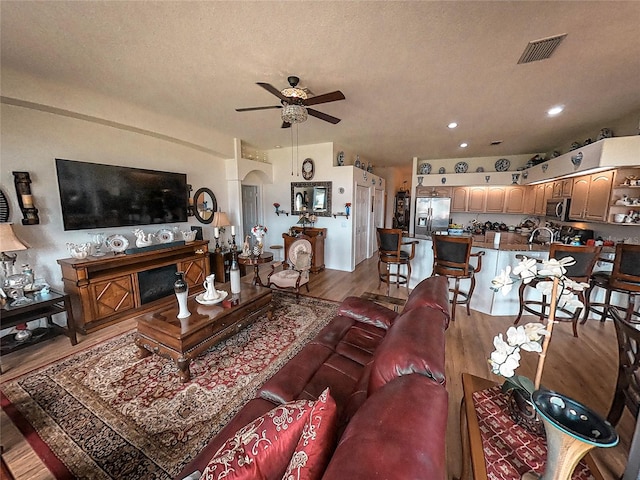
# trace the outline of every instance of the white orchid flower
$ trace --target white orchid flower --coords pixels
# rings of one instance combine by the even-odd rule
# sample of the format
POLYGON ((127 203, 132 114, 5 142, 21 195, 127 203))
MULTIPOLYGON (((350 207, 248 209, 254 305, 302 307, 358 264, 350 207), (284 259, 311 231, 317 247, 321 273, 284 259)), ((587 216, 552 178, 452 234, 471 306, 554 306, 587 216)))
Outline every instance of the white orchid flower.
POLYGON ((571 257, 565 257, 559 260, 557 259, 550 259, 542 261, 543 267, 538 272, 538 276, 549 277, 562 277, 566 272, 566 267, 574 265, 577 262, 571 257))
POLYGON ((510 327, 507 331, 507 341, 509 345, 516 346, 526 351, 530 351, 541 352, 541 346, 539 342, 532 340, 529 336, 527 331, 524 326, 520 326, 516 328, 510 327))
POLYGON ((563 280, 564 285, 565 289, 568 289, 575 292, 583 291, 588 288, 589 288, 590 284, 583 282, 577 282, 567 277, 566 276, 563 280))
POLYGON ((527 333, 529 340, 534 341, 540 341, 543 336, 548 335, 545 324, 532 322, 524 325, 525 332, 527 333))
POLYGON ((558 299, 558 306, 562 308, 571 307, 575 309, 584 308, 584 305, 575 294, 571 292, 567 292, 562 294, 558 299))
POLYGON ((514 281, 510 274, 511 272, 511 268, 512 267, 508 266, 500 272, 500 274, 491 281, 491 289, 495 291, 501 291, 503 295, 507 295, 511 290, 513 286, 514 281))
POLYGON ((517 353, 511 355, 507 358, 505 362, 498 366, 498 370, 499 374, 507 378, 511 377, 515 374, 515 370, 519 367, 519 362, 520 358, 519 353, 515 352, 517 353))
POLYGON ((553 282, 554 281, 541 281, 537 283, 535 288, 539 291, 544 295, 546 296, 550 296, 552 292, 553 282))
POLYGON ((523 259, 513 270, 514 275, 519 275, 522 279, 525 284, 530 283, 536 275, 537 263, 536 259, 524 257, 523 259))

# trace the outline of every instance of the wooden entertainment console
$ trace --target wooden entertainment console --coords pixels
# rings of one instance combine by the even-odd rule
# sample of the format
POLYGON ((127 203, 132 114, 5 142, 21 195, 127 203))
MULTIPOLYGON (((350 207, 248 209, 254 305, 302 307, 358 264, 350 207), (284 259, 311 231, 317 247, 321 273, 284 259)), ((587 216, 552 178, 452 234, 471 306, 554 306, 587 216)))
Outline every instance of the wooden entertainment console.
POLYGON ((90 333, 104 327, 152 310, 176 300, 174 295, 173 286, 176 271, 185 272, 185 278, 189 285, 190 294, 202 291, 205 277, 210 273, 208 241, 196 241, 184 244, 168 244, 151 250, 127 254, 109 254, 103 257, 89 257, 85 259, 66 258, 57 261, 61 267, 65 291, 70 296, 78 330, 84 333, 90 333))

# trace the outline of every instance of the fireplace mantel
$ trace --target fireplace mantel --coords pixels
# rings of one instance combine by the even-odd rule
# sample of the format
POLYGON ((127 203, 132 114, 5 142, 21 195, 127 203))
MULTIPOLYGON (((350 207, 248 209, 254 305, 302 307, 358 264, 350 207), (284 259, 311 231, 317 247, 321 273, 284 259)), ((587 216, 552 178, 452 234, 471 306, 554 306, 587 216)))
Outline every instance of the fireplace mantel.
POLYGON ((57 261, 61 267, 65 292, 70 295, 78 329, 85 334, 154 309, 174 300, 172 286, 175 279, 174 271, 184 271, 191 293, 203 291, 203 283, 206 276, 210 273, 208 241, 196 241, 132 254, 109 254, 103 257, 90 257, 83 259, 64 258, 57 261), (170 286, 162 290, 167 294, 157 299, 158 294, 149 295, 141 291, 140 275, 154 278, 156 285, 159 277, 170 286))

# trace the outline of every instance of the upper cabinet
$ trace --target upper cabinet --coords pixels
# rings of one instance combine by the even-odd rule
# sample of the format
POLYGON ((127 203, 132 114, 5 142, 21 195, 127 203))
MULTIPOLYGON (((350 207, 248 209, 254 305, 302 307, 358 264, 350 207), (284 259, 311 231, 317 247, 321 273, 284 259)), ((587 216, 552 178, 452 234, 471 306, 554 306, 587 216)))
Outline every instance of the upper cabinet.
POLYGON ((607 220, 610 200, 612 183, 614 174, 614 170, 610 170, 580 177, 576 177, 573 182, 569 218, 575 220, 590 220, 603 222, 607 220))

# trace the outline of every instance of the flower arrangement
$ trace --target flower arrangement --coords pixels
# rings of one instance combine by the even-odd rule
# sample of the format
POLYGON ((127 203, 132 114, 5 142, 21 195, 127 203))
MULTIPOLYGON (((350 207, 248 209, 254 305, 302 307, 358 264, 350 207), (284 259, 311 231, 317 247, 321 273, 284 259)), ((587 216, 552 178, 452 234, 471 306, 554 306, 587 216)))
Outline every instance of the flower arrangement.
POLYGON ((350 202, 346 202, 348 203, 345 203, 345 207, 347 208, 351 207, 351 203, 350 202))
POLYGON ((251 231, 254 236, 255 237, 259 240, 263 238, 266 234, 268 232, 268 228, 266 226, 260 225, 256 225, 252 227, 251 231))
POLYGON ((273 205, 277 210, 280 206, 280 204, 276 202, 274 202, 273 205))
POLYGON ((542 261, 542 266, 538 270, 538 261, 525 256, 513 270, 508 265, 492 282, 491 290, 501 291, 504 295, 508 294, 516 282, 521 281, 527 284, 536 278, 536 289, 551 298, 549 319, 546 326, 540 323, 530 323, 523 326, 511 327, 507 330, 506 341, 501 334, 494 338, 494 350, 489 359, 493 373, 506 377, 503 388, 505 392, 515 388, 528 393, 528 397, 539 388, 547 350, 551 337, 557 306, 564 307, 583 308, 584 306, 574 293, 588 288, 588 284, 574 281, 566 277, 566 267, 575 264, 573 257, 565 257, 561 259, 551 259, 542 261), (524 376, 516 375, 515 370, 520 366, 520 350, 533 351, 540 354, 534 382, 524 376))

